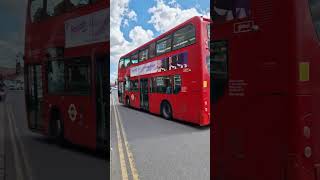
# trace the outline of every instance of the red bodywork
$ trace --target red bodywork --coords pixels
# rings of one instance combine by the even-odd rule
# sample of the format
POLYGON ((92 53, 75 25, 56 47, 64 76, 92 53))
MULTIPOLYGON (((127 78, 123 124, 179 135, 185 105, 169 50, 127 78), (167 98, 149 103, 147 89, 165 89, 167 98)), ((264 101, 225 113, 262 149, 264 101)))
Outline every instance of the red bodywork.
MULTIPOLYGON (((72 143, 95 149, 97 148, 96 133, 97 120, 96 105, 96 87, 93 85, 96 84, 95 69, 95 58, 100 57, 106 57, 109 50, 109 41, 74 47, 68 48, 65 47, 65 21, 93 13, 102 10, 107 9, 109 12, 109 0, 100 0, 93 4, 82 6, 60 15, 48 18, 39 22, 32 23, 29 10, 30 2, 28 6, 25 34, 25 66, 37 64, 41 66, 43 90, 43 102, 41 108, 41 117, 43 120, 43 127, 35 131, 48 136, 50 116, 53 107, 57 108, 61 114, 64 128, 64 138, 72 143), (48 94, 47 75, 47 66, 46 62, 48 61, 47 48, 64 47, 63 58, 84 57, 90 57, 92 73, 91 72, 92 87, 90 87, 90 94, 85 96, 80 96, 64 94, 48 94), (73 123, 69 117, 68 110, 71 104, 74 104, 77 110, 77 115, 73 123)), ((26 83, 26 90, 32 85, 26 83)), ((31 119, 28 118, 29 126, 30 130, 30 123, 31 119)))
POLYGON ((320 158, 320 120, 320 113, 318 109, 320 100, 319 62, 320 56, 320 46, 311 17, 309 5, 307 0, 286 0, 282 1, 270 0, 251 0, 251 16, 245 19, 230 21, 226 23, 214 22, 212 27, 213 41, 225 40, 228 44, 228 79, 225 84, 219 87, 214 87, 217 81, 213 75, 211 80, 212 96, 219 88, 224 91, 211 105, 212 109, 211 154, 212 179, 220 180, 320 180, 319 162, 320 158), (252 21, 254 25, 250 31, 238 33, 233 32, 239 27, 238 22, 248 25, 247 21, 252 21), (242 95, 234 95, 235 89, 240 89, 242 95), (304 66, 300 63, 309 63, 309 70, 304 66), (310 147, 312 152, 310 157, 310 149, 305 147, 310 147))
MULTIPOLYGON (((196 40, 195 44, 157 56, 130 66, 123 69, 119 68, 118 73, 118 81, 122 83, 125 79, 125 76, 130 77, 130 68, 168 57, 185 52, 188 54, 188 68, 192 71, 186 71, 183 69, 179 69, 133 77, 129 80, 148 78, 149 81, 151 77, 174 75, 178 74, 181 75, 182 83, 182 88, 184 90, 177 94, 169 94, 171 95, 156 93, 149 93, 149 112, 156 114, 160 114, 160 106, 162 101, 166 100, 171 104, 173 111, 173 118, 184 121, 201 125, 208 125, 210 122, 210 111, 209 113, 210 105, 209 101, 210 99, 210 79, 209 72, 207 69, 206 59, 209 54, 207 42, 208 38, 207 30, 207 26, 210 22, 210 20, 200 17, 193 17, 185 22, 136 49, 122 57, 126 57, 140 49, 142 49, 152 43, 168 35, 190 23, 194 25, 196 30, 196 40), (205 80, 207 83, 207 87, 203 86, 205 80)), ((121 98, 125 99, 126 97, 130 97, 131 99, 130 105, 135 108, 140 108, 140 90, 137 92, 126 91, 121 98)), ((150 83, 148 83, 148 87, 150 90, 150 83)))

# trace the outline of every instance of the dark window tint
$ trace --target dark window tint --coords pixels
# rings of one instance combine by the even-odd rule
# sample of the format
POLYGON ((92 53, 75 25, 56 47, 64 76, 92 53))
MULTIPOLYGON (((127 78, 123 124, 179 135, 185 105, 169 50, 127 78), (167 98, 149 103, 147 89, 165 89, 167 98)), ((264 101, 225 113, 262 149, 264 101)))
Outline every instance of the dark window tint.
POLYGON ((75 6, 81 6, 86 5, 90 3, 90 0, 66 0, 67 4, 69 2, 75 6))
POLYGON ((135 53, 135 54, 131 56, 131 63, 134 64, 138 63, 138 53, 135 53))
POLYGON ((156 50, 157 55, 165 53, 171 51, 171 35, 170 35, 168 36, 167 36, 164 38, 157 41, 156 50))
POLYGON ((88 61, 86 60, 71 60, 74 61, 67 65, 67 91, 71 93, 78 94, 88 94, 90 91, 90 84, 91 80, 90 71, 90 66, 88 61))
POLYGON ((191 44, 195 43, 195 29, 193 25, 187 25, 187 26, 178 30, 174 33, 173 42, 173 50, 181 48, 191 44))
POLYGON ((125 85, 125 90, 128 91, 130 90, 130 82, 129 77, 125 77, 125 83, 124 81, 125 85))
POLYGON ((78 7, 82 6, 87 5, 90 3, 90 0, 66 0, 65 3, 65 9, 68 10, 78 7))
POLYGON ((48 92, 51 93, 56 93, 63 92, 65 87, 64 68, 64 62, 60 61, 49 61, 48 66, 48 92))
POLYGON ((210 46, 213 52, 212 59, 210 59, 210 68, 209 68, 215 79, 227 79, 228 73, 228 46, 227 41, 213 41, 210 46))
POLYGON ((151 45, 150 43, 149 50, 149 58, 151 58, 155 56, 156 54, 156 45, 157 44, 153 43, 151 45))
POLYGON ((162 93, 171 94, 172 92, 172 84, 171 80, 169 76, 162 76, 160 77, 156 77, 154 82, 153 83, 153 92, 162 93))
POLYGON ((145 50, 141 50, 139 53, 139 62, 143 61, 147 59, 148 59, 148 49, 143 49, 145 50))
POLYGON ((312 18, 314 25, 315 28, 318 36, 320 39, 320 1, 318 0, 309 0, 310 4, 311 14, 312 14, 312 18))
POLYGON ((181 76, 179 75, 175 75, 174 78, 174 94, 176 94, 180 92, 181 90, 181 76))
POLYGON ((65 10, 65 5, 64 0, 47 0, 47 15, 50 16, 56 16, 62 14, 65 10))
POLYGON ((131 83, 131 91, 135 91, 134 92, 138 91, 138 80, 132 80, 131 83))
POLYGON ((43 7, 44 5, 43 0, 32 0, 30 6, 30 11, 31 21, 34 22, 41 20, 41 19, 44 15, 44 7, 43 7))
POLYGON ((213 22, 220 22, 231 21, 237 19, 242 19, 247 17, 250 16, 250 0, 216 0, 213 5, 213 11, 214 11, 212 19, 215 21, 213 22))
POLYGON ((210 55, 207 55, 206 59, 206 63, 208 72, 210 72, 210 55))

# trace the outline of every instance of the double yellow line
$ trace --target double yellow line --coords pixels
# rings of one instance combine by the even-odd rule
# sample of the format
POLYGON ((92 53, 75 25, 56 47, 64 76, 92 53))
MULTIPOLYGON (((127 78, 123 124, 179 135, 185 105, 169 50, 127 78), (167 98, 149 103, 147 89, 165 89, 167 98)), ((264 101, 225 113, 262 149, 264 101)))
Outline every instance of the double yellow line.
POLYGON ((118 148, 120 163, 121 172, 122 180, 127 180, 129 179, 126 161, 125 160, 125 151, 128 158, 130 170, 131 170, 132 178, 134 180, 139 180, 139 176, 136 167, 133 155, 129 147, 126 134, 124 129, 121 117, 117 107, 116 106, 114 98, 112 98, 114 111, 113 110, 114 113, 116 128, 118 144, 118 148), (124 152, 123 146, 124 144, 125 150, 124 152), (123 142, 121 136, 121 134, 123 138, 123 142))

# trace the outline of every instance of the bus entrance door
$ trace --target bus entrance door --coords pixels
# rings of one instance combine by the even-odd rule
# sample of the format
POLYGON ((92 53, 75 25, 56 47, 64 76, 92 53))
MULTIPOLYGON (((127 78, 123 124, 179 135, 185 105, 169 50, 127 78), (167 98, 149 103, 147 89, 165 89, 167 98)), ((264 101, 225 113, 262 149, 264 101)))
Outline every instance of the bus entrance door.
POLYGON ((28 65, 26 71, 26 76, 27 88, 28 88, 26 92, 27 94, 27 100, 26 98, 27 104, 27 111, 29 122, 29 128, 33 130, 41 130, 43 127, 43 119, 41 114, 41 110, 43 102, 42 82, 42 78, 41 65, 28 65))
POLYGON ((108 105, 107 100, 106 100, 108 96, 105 94, 110 91, 109 90, 107 83, 106 84, 108 78, 107 76, 108 74, 107 69, 109 69, 107 66, 107 60, 103 58, 97 60, 96 67, 96 96, 97 110, 96 108, 97 116, 97 144, 103 148, 103 146, 106 147, 107 143, 107 139, 109 139, 109 137, 107 137, 107 133, 108 125, 106 115, 107 103, 108 105))
POLYGON ((148 79, 140 79, 140 105, 141 109, 148 111, 149 109, 149 104, 148 89, 148 79))

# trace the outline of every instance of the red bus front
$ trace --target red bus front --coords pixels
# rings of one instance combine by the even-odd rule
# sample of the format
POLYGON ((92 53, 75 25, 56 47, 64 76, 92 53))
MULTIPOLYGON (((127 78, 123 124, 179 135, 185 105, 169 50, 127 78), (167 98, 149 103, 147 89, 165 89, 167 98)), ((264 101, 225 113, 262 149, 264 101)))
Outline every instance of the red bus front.
POLYGON ((82 2, 66 1, 60 0, 50 3, 43 0, 30 0, 28 5, 26 25, 25 60, 26 103, 29 128, 34 131, 53 137, 59 140, 65 139, 73 143, 85 146, 94 149, 106 146, 109 139, 107 135, 107 130, 109 123, 107 122, 106 105, 108 88, 106 82, 108 82, 109 64, 108 60, 109 44, 109 12, 107 0, 102 0, 82 2))
POLYGON ((258 0, 232 1, 236 4, 227 4, 228 0, 217 0, 213 7, 215 14, 213 20, 213 39, 211 43, 213 54, 211 61, 211 84, 213 123, 213 131, 211 131, 212 155, 212 179, 281 180, 316 180, 320 179, 319 162, 320 158, 319 123, 320 114, 318 110, 320 94, 320 82, 318 77, 320 52, 318 35, 320 31, 319 26, 319 1, 306 0, 280 1, 273 0, 269 1, 258 0))

